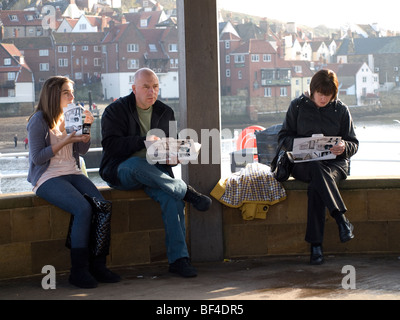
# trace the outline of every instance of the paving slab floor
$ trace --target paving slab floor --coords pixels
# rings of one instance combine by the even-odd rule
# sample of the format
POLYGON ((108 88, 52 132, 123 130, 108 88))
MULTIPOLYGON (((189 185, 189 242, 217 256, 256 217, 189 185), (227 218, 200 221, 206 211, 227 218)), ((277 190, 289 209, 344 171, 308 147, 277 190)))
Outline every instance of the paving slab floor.
POLYGON ((113 284, 100 284, 96 289, 80 289, 68 284, 68 273, 56 273, 56 289, 42 289, 42 279, 46 274, 35 276, 0 281, 0 300, 155 300, 302 300, 400 300, 400 255, 392 255, 327 255, 325 265, 313 266, 308 264, 309 256, 280 256, 220 261, 222 262, 192 262, 199 272, 196 278, 185 278, 169 273, 167 263, 113 268, 111 269, 121 275, 123 281, 113 284))

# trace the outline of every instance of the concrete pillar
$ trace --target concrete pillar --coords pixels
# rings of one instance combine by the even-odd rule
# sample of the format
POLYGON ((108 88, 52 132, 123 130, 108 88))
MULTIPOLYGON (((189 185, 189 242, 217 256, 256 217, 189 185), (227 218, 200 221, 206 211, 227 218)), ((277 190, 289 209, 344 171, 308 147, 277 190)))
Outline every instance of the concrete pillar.
MULTIPOLYGON (((190 164, 183 167, 182 177, 189 184, 201 192, 208 194, 219 180, 221 174, 220 159, 220 106, 218 38, 217 5, 216 0, 177 0, 179 39, 179 53, 180 111, 180 129, 187 128, 195 130, 202 145, 201 153, 202 157, 198 164, 190 164), (216 138, 209 138, 208 129, 218 133, 216 138), (208 159, 203 158, 208 154, 208 159)), ((188 214, 189 224, 188 229, 191 255, 192 261, 217 261, 223 259, 223 241, 222 206, 213 198, 213 204, 210 210, 206 212, 199 212, 191 206, 188 214)))

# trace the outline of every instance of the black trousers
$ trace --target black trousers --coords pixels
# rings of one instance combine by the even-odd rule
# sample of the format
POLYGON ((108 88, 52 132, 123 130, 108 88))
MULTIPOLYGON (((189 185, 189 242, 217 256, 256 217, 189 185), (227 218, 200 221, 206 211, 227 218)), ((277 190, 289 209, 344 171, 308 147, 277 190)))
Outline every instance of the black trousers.
POLYGON ((305 240, 310 243, 322 243, 323 242, 326 213, 327 208, 332 215, 338 212, 344 214, 347 210, 336 184, 347 177, 339 167, 337 161, 329 161, 314 161, 294 164, 292 172, 292 176, 296 179, 309 183, 308 188, 308 207, 307 226, 305 240))

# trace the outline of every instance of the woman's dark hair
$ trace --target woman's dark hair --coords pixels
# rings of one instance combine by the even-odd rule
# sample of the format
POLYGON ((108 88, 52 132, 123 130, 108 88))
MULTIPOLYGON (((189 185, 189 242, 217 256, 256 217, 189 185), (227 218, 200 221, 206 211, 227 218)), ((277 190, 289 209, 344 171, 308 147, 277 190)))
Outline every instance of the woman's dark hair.
POLYGON ((45 119, 50 128, 54 128, 58 120, 63 112, 60 107, 61 91, 63 85, 68 82, 74 84, 74 82, 68 78, 63 76, 53 76, 46 80, 41 90, 37 107, 34 113, 38 111, 42 111, 45 119))
POLYGON ((318 92, 322 94, 327 96, 331 96, 331 100, 333 100, 337 97, 338 91, 338 79, 336 75, 332 70, 326 69, 319 70, 312 78, 310 85, 310 97, 312 98, 315 92, 318 92))

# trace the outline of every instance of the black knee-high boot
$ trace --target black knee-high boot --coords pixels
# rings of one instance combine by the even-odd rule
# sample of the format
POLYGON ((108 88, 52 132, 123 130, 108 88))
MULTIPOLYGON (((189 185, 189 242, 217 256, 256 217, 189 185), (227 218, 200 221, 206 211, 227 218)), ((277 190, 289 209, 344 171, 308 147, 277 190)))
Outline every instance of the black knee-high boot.
POLYGON ((95 278, 90 274, 89 269, 89 252, 88 248, 71 248, 71 270, 69 278, 69 282, 74 285, 81 288, 97 288, 97 282, 95 278))

